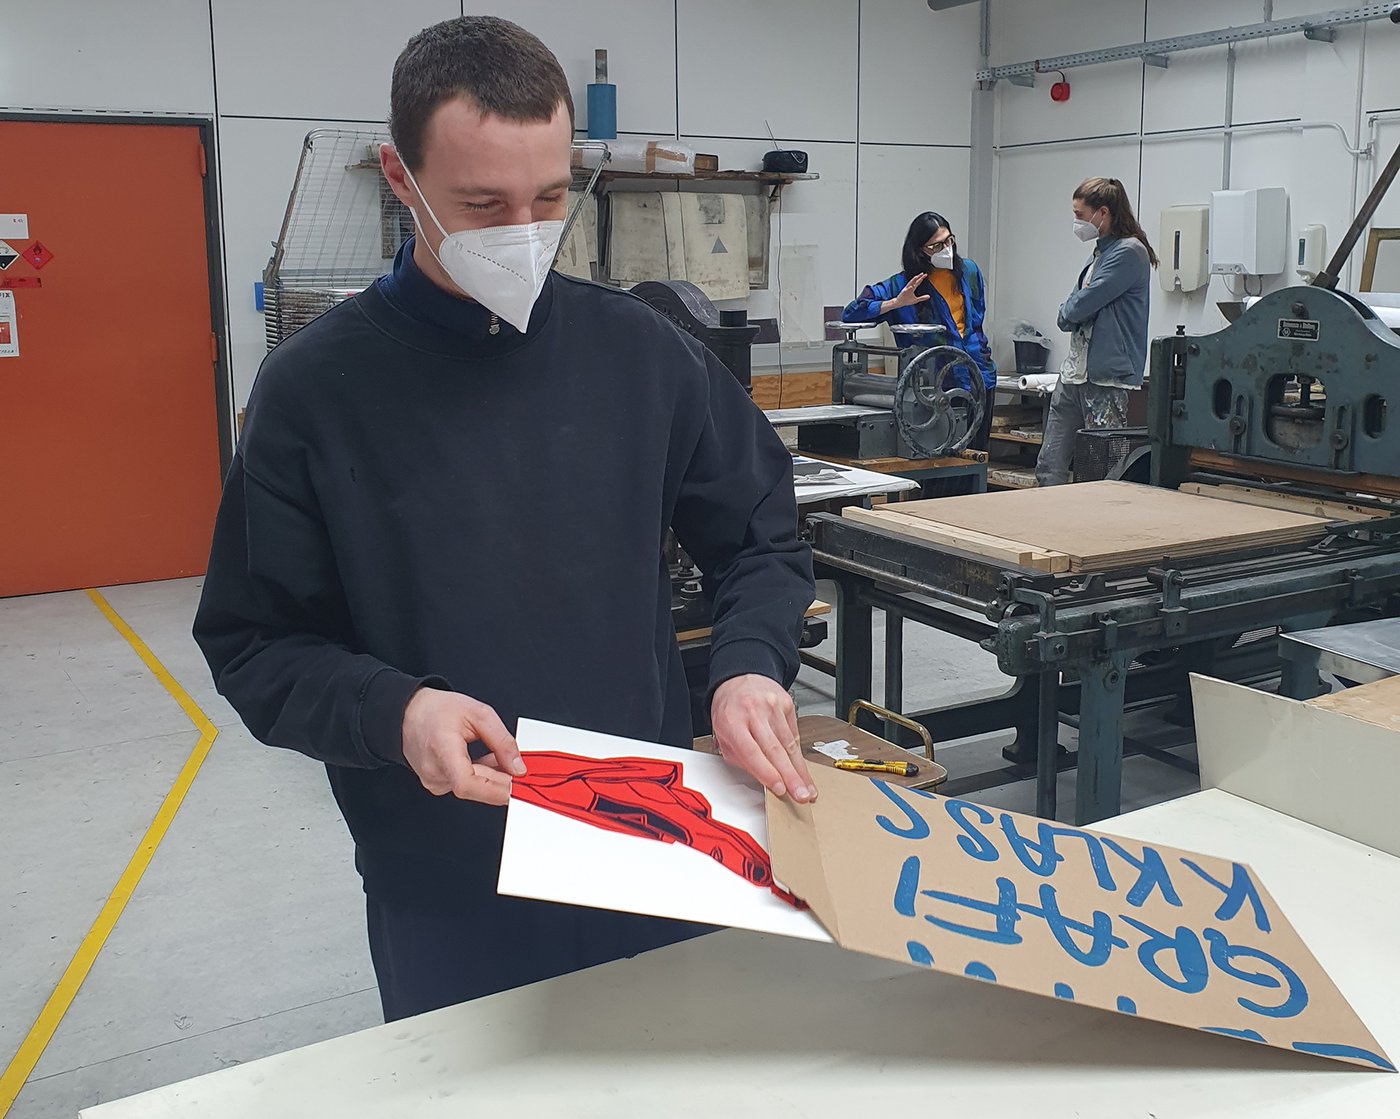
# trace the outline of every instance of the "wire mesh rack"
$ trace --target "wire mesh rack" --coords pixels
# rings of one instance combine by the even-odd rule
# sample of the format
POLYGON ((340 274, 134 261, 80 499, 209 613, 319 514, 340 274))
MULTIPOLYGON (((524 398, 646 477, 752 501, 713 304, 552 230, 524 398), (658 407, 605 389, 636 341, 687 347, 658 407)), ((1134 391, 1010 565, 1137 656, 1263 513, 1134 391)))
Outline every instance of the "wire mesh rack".
POLYGON ((385 131, 318 129, 307 134, 278 240, 264 275, 264 308, 268 349, 333 306, 365 288, 388 269, 396 251, 413 232, 412 213, 396 198, 379 169, 379 145, 390 138, 385 131))
MULTIPOLYGON (((279 236, 263 277, 266 342, 269 350, 330 308, 361 291, 389 269, 396 252, 414 232, 413 214, 396 196, 381 171, 378 149, 391 138, 385 130, 314 129, 306 137, 279 236)), ((571 192, 570 215, 565 228, 559 269, 589 277, 589 258, 596 259, 596 206, 587 205, 601 170, 611 157, 607 145, 592 140, 574 142, 576 190, 571 192), (595 227, 590 238, 570 241, 568 235, 582 214, 595 227), (597 148, 590 169, 583 167, 579 154, 597 148)))

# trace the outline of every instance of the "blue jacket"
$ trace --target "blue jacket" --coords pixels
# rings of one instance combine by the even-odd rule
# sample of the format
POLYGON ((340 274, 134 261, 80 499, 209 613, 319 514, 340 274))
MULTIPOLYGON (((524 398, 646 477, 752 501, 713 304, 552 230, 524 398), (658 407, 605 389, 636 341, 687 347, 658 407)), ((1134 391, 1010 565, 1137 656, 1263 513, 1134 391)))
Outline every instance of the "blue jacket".
POLYGON ((1059 310, 1058 328, 1069 333, 1085 323, 1093 322, 1087 359, 1087 379, 1096 384, 1138 389, 1143 383, 1148 341, 1148 318, 1151 266, 1145 246, 1135 237, 1101 237, 1097 241, 1093 256, 1080 274, 1079 284, 1059 310), (1095 270, 1087 286, 1080 286, 1090 264, 1095 270))
MULTIPOLYGON (((895 309, 881 316, 880 303, 898 296, 909 280, 903 271, 882 282, 865 287, 858 298, 849 303, 842 312, 842 322, 885 322, 890 325, 900 348, 917 341, 916 336, 900 333, 899 323, 938 323, 946 327, 950 344, 962 350, 975 360, 982 372, 984 384, 989 391, 996 386, 996 367, 990 352, 990 344, 983 330, 986 308, 984 277, 978 267, 972 260, 963 257, 961 283, 965 307, 966 335, 960 334, 946 302, 926 280, 919 293, 931 296, 927 302, 895 309)), ((954 378, 965 385, 962 370, 955 370, 954 378)))

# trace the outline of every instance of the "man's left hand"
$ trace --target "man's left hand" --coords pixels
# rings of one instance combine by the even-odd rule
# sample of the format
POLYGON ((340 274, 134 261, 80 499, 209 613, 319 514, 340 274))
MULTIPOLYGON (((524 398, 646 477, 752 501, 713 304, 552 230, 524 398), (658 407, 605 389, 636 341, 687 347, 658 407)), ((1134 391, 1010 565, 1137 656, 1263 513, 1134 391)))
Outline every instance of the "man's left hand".
POLYGON ((759 675, 744 675, 729 679, 717 688, 712 699, 711 717, 714 739, 721 755, 727 762, 748 773, 778 797, 790 793, 796 801, 804 803, 816 799, 817 791, 801 753, 795 707, 789 694, 775 680, 759 675))

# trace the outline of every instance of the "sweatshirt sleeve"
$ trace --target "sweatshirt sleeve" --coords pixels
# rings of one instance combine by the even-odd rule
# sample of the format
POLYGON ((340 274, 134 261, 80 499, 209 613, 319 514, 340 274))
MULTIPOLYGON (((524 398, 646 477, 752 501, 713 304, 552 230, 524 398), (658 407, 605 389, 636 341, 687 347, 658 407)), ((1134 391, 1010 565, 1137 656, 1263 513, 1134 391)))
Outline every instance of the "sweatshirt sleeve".
POLYGON ((327 533, 289 425, 273 411, 250 407, 244 438, 225 483, 215 527, 211 554, 193 630, 216 684, 256 738, 269 745, 290 748, 330 764, 368 769, 403 761, 401 728, 404 708, 419 686, 449 687, 441 678, 409 676, 354 648, 353 628, 327 533))
POLYGON ((1072 330, 1075 326, 1092 320, 1106 305, 1127 292, 1141 277, 1140 261, 1145 263, 1145 259, 1130 245, 1118 251, 1102 254, 1094 267, 1094 273, 1087 285, 1076 289, 1060 308, 1059 323, 1062 330, 1072 330))
POLYGON ((810 547, 799 539, 791 456, 767 420, 717 358, 707 352, 708 402, 701 433, 682 478, 672 524, 680 543, 703 571, 714 602, 710 692, 734 676, 756 674, 770 677, 786 687, 795 679, 799 665, 798 646, 802 621, 815 596, 810 547))
POLYGON ((874 285, 867 285, 856 299, 847 304, 842 312, 841 319, 845 323, 875 322, 881 319, 881 306, 884 301, 895 297, 900 289, 891 290, 892 280, 887 280, 874 285))

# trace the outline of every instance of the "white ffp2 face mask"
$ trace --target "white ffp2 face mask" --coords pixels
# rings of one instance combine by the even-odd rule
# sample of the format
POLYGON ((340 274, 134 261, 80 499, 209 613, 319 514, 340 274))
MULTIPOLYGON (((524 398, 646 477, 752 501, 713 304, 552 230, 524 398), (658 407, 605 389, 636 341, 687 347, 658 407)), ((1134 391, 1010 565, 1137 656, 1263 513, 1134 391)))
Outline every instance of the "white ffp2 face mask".
POLYGON ((930 265, 934 268, 952 270, 954 266, 954 251, 950 244, 936 252, 927 254, 930 265))
POLYGON ((1076 218, 1073 225, 1075 235, 1080 241, 1087 242, 1097 240, 1101 234, 1097 226, 1090 222, 1076 218))
MULTIPOLYGON (((494 226, 448 233, 432 210, 408 167, 404 163, 404 172, 425 210, 444 238, 433 256, 459 290, 522 332, 526 331, 533 308, 551 268, 565 222, 559 219, 520 225, 494 226)), ((414 216, 421 236, 422 226, 415 209, 414 216)))

